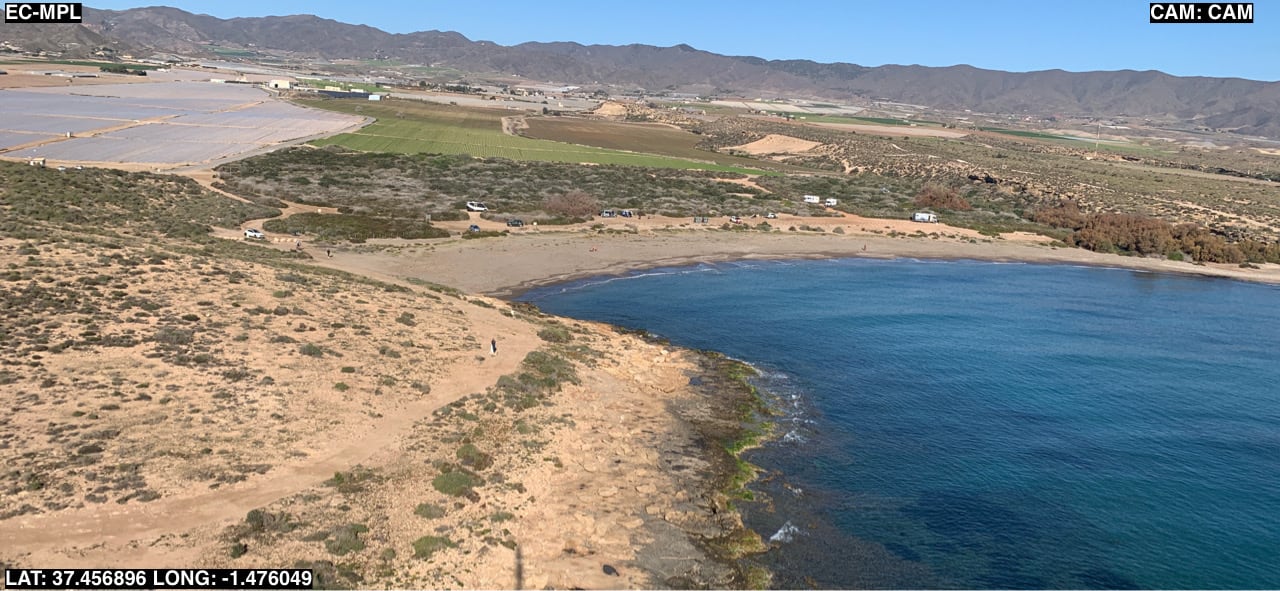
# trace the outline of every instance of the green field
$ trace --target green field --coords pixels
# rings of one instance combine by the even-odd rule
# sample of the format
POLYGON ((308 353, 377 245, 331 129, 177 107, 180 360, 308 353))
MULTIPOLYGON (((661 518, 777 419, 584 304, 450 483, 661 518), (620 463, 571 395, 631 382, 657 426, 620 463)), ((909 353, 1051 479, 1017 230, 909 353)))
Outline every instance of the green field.
POLYGON ((466 154, 477 157, 558 162, 572 162, 721 171, 751 174, 775 174, 766 171, 693 160, 599 148, 507 135, 502 132, 501 117, 522 114, 518 111, 468 108, 415 101, 389 99, 378 103, 368 101, 304 99, 297 102, 312 107, 377 118, 376 122, 354 133, 343 134, 315 141, 314 145, 338 145, 361 151, 413 154, 419 153, 466 154))
POLYGON ((573 117, 530 117, 526 121, 529 128, 521 133, 526 137, 600 148, 695 160, 708 160, 721 165, 765 168, 782 172, 810 173, 814 170, 783 163, 752 159, 699 149, 698 144, 702 137, 664 124, 611 121, 573 117))
POLYGON ((1047 134, 1032 131, 1018 130, 1014 130, 1002 128, 990 127, 978 127, 979 131, 984 131, 998 133, 1020 137, 1040 139, 1061 140, 1072 140, 1063 136, 1047 134))
MULTIPOLYGON (((834 115, 825 115, 806 113, 789 113, 790 116, 809 122, 838 123, 845 124, 862 124, 908 126, 912 125, 933 126, 942 126, 941 122, 922 120, 910 120, 887 118, 834 115)), ((770 112, 779 116, 786 116, 789 114, 779 111, 770 112)))
POLYGON ((721 105, 699 102, 683 102, 659 101, 655 103, 662 108, 688 108, 700 110, 710 115, 739 115, 748 112, 746 108, 721 105))

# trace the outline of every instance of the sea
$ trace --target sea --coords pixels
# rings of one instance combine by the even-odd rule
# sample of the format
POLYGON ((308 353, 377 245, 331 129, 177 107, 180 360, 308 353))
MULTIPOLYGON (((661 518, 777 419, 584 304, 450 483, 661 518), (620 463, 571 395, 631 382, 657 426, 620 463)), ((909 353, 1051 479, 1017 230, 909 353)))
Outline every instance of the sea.
POLYGON ((775 437, 743 457, 762 469, 753 501, 739 504, 747 524, 769 542, 770 551, 751 559, 773 571, 775 588, 1043 588, 1280 589, 1280 287, 1229 280, 1108 268, 972 261, 845 259, 722 263, 647 270, 616 277, 598 277, 536 289, 521 296, 549 313, 643 330, 685 347, 716 350, 751 364, 762 373, 757 382, 775 410, 775 437))

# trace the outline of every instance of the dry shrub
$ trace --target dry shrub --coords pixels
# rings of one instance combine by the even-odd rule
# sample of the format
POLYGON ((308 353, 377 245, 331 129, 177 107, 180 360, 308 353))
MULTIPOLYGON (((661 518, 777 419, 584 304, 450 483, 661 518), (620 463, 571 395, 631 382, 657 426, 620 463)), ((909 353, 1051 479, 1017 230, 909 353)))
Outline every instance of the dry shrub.
POLYGON ((598 211, 599 205, 595 197, 581 190, 573 190, 560 195, 552 195, 545 198, 543 202, 543 209, 552 214, 562 215, 568 217, 587 218, 593 215, 598 211))
POLYGON ((933 183, 929 183, 923 186, 921 190, 917 195, 914 202, 917 207, 946 209, 956 211, 964 211, 971 210, 972 206, 961 196, 955 188, 933 183))
POLYGON ((1077 230, 1084 226, 1086 218, 1076 202, 1068 200, 1053 207, 1041 208, 1032 213, 1031 219, 1036 222, 1045 224, 1055 228, 1063 228, 1077 230))

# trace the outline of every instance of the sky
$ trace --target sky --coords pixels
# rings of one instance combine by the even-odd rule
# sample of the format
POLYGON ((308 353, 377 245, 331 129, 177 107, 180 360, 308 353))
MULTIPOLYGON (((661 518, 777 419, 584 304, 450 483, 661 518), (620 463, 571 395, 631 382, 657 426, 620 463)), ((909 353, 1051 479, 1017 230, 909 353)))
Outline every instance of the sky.
POLYGON ((397 33, 431 30, 456 31, 473 40, 489 40, 506 46, 529 41, 574 41, 585 44, 644 44, 668 46, 684 43, 703 50, 730 55, 750 55, 771 59, 808 59, 820 62, 847 62, 867 66, 891 64, 941 66, 961 64, 1008 71, 1059 69, 1071 71, 1112 70, 1158 70, 1178 76, 1238 77, 1280 82, 1280 0, 1254 2, 1254 24, 1150 24, 1148 1, 1102 0, 1045 1, 815 0, 804 2, 741 0, 734 2, 715 0, 588 0, 515 1, 289 0, 153 0, 149 2, 102 0, 85 3, 93 8, 120 9, 161 4, 222 18, 296 14, 309 14, 397 33))

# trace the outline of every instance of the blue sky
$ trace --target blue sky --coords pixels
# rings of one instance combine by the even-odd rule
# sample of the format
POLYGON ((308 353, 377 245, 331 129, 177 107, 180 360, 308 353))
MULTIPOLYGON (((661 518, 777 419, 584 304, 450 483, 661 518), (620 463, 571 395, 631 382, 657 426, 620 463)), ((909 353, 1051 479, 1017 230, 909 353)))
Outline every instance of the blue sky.
POLYGON ((119 9, 163 3, 192 12, 222 17, 309 14, 401 33, 432 29, 457 31, 474 40, 490 40, 507 46, 527 41, 571 41, 618 45, 634 43, 668 46, 682 43, 721 54, 758 56, 770 59, 810 59, 822 62, 842 61, 864 65, 905 64, 940 66, 967 64, 983 68, 1023 71, 1060 68, 1068 71, 1154 69, 1181 76, 1221 76, 1280 81, 1280 0, 1255 1, 1254 24, 1149 24, 1148 2, 1130 0, 1053 2, 885 0, 788 2, 784 0, 699 1, 637 0, 490 0, 448 1, 354 0, 336 1, 156 0, 144 2, 108 0, 86 3, 94 8, 119 9))

